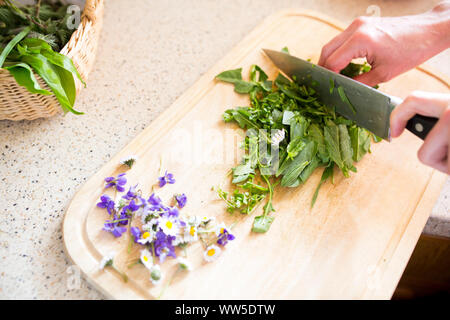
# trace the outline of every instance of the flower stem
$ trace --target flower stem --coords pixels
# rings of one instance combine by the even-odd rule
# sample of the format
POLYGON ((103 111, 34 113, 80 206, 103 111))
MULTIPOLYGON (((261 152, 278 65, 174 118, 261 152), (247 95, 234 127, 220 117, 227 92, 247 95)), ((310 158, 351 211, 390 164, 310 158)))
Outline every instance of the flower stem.
POLYGON ((123 272, 118 269, 113 265, 111 265, 111 269, 112 268, 117 272, 119 273, 122 278, 124 282, 128 282, 128 276, 123 272))
POLYGON ((169 287, 173 280, 179 272, 181 269, 182 271, 181 267, 178 267, 174 274, 172 276, 166 283, 163 288, 161 292, 157 298, 157 300, 160 300, 168 287, 169 287))

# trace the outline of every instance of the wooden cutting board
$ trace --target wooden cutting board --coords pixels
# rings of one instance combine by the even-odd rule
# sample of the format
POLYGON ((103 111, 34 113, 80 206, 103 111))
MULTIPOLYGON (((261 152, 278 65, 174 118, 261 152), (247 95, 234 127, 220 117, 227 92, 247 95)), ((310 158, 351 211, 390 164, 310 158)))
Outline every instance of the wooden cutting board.
MULTIPOLYGON (((129 181, 138 184, 147 195, 158 176, 160 156, 164 158, 164 167, 174 173, 178 183, 162 188, 160 194, 167 199, 174 193, 185 192, 189 200, 184 212, 191 214, 215 216, 229 224, 238 221, 233 230, 237 237, 215 263, 204 263, 200 244, 189 247, 188 258, 194 265, 194 271, 177 275, 163 297, 167 299, 294 299, 302 298, 387 299, 391 297, 441 189, 445 176, 419 163, 416 154, 422 142, 408 132, 391 143, 383 142, 372 146, 372 152, 356 165, 359 172, 346 179, 339 173, 335 174, 335 184, 326 183, 321 190, 315 208, 310 211, 310 201, 322 172, 318 169, 303 186, 293 189, 277 187, 275 191, 275 220, 268 234, 255 234, 250 232, 253 217, 227 213, 222 202, 218 201, 211 187, 221 184, 226 188, 226 172, 239 161, 237 142, 233 137, 235 126, 223 123, 221 116, 225 109, 239 105, 248 105, 247 96, 235 94, 231 85, 215 82, 214 76, 224 70, 242 67, 246 76, 251 64, 259 64, 273 79, 278 72, 261 52, 261 48, 279 49, 288 45, 291 54, 317 62, 322 46, 343 29, 340 24, 315 13, 291 10, 271 15, 236 47, 204 75, 163 114, 114 157, 78 191, 67 210, 63 228, 65 247, 68 255, 92 284, 109 297, 121 299, 152 299, 159 294, 163 285, 153 286, 143 265, 127 269, 126 262, 138 256, 138 248, 129 255, 126 250, 128 239, 126 235, 118 239, 100 229, 108 215, 94 205, 103 191, 103 178, 125 171, 118 163, 121 157, 131 154, 139 155, 138 163, 128 173, 129 181), (112 250, 118 253, 117 266, 128 274, 130 280, 125 284, 114 270, 97 271, 102 255, 112 250)), ((445 92, 449 90, 449 82, 420 66, 382 86, 381 90, 402 97, 416 89, 445 92)), ((166 282, 175 270, 174 260, 170 259, 163 264, 166 282)))

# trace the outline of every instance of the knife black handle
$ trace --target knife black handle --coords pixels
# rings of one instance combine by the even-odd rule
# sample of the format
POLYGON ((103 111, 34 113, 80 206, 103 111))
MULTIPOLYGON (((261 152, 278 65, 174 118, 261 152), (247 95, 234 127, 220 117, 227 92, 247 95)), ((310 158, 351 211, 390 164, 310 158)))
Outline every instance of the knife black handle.
POLYGON ((439 118, 430 117, 416 114, 416 115, 407 122, 406 129, 407 129, 414 134, 423 140, 425 140, 425 139, 428 134, 432 129, 437 122, 439 118))

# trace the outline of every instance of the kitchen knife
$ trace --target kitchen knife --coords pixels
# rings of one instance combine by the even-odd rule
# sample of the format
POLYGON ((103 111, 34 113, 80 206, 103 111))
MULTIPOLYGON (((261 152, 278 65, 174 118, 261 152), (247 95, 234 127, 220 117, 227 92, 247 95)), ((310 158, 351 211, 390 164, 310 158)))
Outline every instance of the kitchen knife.
MULTIPOLYGON (((323 103, 330 107, 335 107, 336 112, 349 119, 354 121, 360 126, 365 128, 380 137, 390 141, 390 115, 395 106, 403 101, 399 98, 387 95, 375 89, 350 78, 309 62, 293 56, 287 53, 264 49, 262 50, 269 58, 284 74, 302 84, 306 84, 314 88, 323 103)), ((425 139, 426 136, 436 123, 438 119, 420 115, 416 115, 408 121, 406 128, 421 139, 425 139)))

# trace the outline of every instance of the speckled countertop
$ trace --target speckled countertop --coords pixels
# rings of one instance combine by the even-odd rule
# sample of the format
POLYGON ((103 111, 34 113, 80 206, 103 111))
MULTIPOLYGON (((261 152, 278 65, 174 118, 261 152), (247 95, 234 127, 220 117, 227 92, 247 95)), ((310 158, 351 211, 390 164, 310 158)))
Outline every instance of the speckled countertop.
MULTIPOLYGON (((309 1, 293 0, 244 0, 136 1, 110 0, 106 2, 104 26, 100 41, 96 64, 90 76, 87 88, 79 95, 76 106, 87 114, 79 117, 69 115, 27 122, 0 121, 0 298, 49 299, 96 299, 104 297, 77 275, 77 269, 72 266, 64 254, 61 229, 64 213, 76 190, 106 162, 138 134, 218 60, 269 14, 283 8, 305 8, 319 11, 347 23, 359 15, 364 15, 369 5, 379 5, 382 15, 400 15, 417 13, 429 9, 436 1, 314 0, 309 1)), ((450 182, 448 180, 424 231, 429 233, 450 236, 450 182)), ((450 52, 448 50, 427 63, 450 76, 450 52)))

